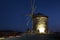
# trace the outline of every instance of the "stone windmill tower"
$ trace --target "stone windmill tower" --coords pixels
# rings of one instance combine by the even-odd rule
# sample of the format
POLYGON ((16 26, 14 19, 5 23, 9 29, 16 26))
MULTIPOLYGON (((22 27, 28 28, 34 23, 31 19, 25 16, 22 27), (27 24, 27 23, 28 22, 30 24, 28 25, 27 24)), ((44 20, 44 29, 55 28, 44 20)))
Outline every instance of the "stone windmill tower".
POLYGON ((48 16, 45 15, 41 13, 36 13, 38 14, 34 14, 32 17, 33 25, 33 32, 36 33, 47 33, 48 31, 48 16))

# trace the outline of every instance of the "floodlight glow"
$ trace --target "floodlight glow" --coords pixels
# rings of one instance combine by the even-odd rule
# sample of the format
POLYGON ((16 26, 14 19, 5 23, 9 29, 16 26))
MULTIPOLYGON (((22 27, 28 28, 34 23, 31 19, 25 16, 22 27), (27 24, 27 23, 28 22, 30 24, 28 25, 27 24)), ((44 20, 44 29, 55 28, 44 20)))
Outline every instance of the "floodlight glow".
POLYGON ((41 25, 36 25, 38 26, 37 30, 39 30, 39 33, 45 33, 45 25, 43 24, 39 24, 41 25))
POLYGON ((39 32, 41 33, 45 33, 45 28, 39 28, 39 32))

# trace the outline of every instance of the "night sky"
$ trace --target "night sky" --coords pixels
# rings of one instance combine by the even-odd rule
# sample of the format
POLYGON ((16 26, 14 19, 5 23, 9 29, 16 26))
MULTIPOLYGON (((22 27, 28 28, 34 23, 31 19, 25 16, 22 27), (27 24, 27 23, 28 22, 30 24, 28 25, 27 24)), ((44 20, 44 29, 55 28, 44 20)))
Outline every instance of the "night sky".
MULTIPOLYGON (((0 0, 0 30, 12 30, 22 32, 26 30, 28 28, 30 28, 31 30, 31 24, 30 22, 28 27, 27 28, 26 22, 27 24, 27 19, 26 21, 27 16, 25 15, 31 14, 31 0, 0 0)), ((36 14, 38 12, 40 12, 48 16, 49 17, 48 22, 49 30, 60 32, 60 0, 36 0, 35 10, 36 14)), ((28 17, 29 19, 31 18, 29 17, 28 17)))

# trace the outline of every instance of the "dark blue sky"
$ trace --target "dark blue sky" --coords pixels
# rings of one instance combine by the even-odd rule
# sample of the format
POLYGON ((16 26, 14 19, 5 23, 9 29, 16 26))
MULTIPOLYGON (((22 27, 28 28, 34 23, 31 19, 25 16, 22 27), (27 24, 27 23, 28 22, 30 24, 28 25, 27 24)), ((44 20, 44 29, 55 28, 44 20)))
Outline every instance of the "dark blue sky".
MULTIPOLYGON (((20 31, 24 31, 29 27, 26 26, 27 20, 26 21, 27 16, 24 16, 31 13, 31 0, 0 0, 0 30, 11 30, 20 31)), ((35 12, 40 12, 48 16, 49 16, 49 21, 48 22, 49 24, 48 25, 50 30, 55 31, 60 31, 60 0, 36 0, 36 6, 35 10, 36 8, 35 12)), ((31 28, 30 25, 29 28, 31 28)))

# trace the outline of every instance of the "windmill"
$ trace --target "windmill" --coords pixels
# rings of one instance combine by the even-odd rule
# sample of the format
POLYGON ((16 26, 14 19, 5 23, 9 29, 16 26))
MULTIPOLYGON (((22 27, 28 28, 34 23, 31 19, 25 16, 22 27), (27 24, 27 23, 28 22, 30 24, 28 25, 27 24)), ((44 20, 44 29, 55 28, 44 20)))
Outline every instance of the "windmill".
MULTIPOLYGON (((28 22, 27 23, 27 27, 28 25, 31 20, 32 19, 32 29, 30 33, 32 32, 35 33, 47 33, 48 31, 48 26, 47 28, 48 22, 47 24, 48 18, 49 17, 41 13, 34 14, 35 10, 35 6, 36 0, 33 0, 33 1, 32 5, 33 3, 32 7, 32 11, 30 15, 29 15, 31 18, 31 19, 30 18, 28 22)), ((29 28, 28 31, 30 31, 29 28)))

